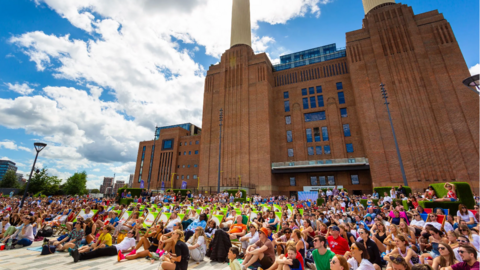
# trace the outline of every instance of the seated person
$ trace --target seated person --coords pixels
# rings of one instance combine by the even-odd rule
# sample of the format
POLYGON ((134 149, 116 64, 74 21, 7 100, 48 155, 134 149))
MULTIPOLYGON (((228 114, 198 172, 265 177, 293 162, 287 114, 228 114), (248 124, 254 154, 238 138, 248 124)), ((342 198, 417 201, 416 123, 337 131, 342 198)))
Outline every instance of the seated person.
POLYGON ((277 254, 279 255, 284 254, 287 242, 291 240, 292 240, 292 229, 291 229, 287 227, 282 231, 283 235, 279 237, 275 237, 274 235, 274 239, 273 244, 277 246, 277 254))
POLYGON ((230 228, 230 226, 234 223, 236 215, 237 215, 235 210, 231 210, 230 215, 227 217, 226 218, 224 223, 222 223, 220 227, 223 228, 230 228))
POLYGON ((242 268, 247 268, 258 261, 263 269, 267 269, 271 267, 275 261, 275 251, 272 242, 268 239, 269 231, 265 228, 261 228, 259 231, 259 236, 260 240, 256 243, 248 247, 246 252, 244 261, 242 264, 242 268))
POLYGON ((245 253, 248 246, 252 245, 258 241, 259 240, 258 231, 258 227, 256 223, 251 223, 249 233, 239 239, 241 241, 242 245, 242 249, 243 253, 245 253))
MULTIPOLYGON (((133 260, 139 258, 144 258, 150 255, 151 252, 155 252, 160 253, 159 244, 160 239, 163 234, 163 224, 158 224, 155 226, 153 226, 146 231, 144 237, 141 237, 135 248, 127 255, 123 257, 121 253, 119 253, 119 261, 124 259, 129 260, 133 260), (143 246, 143 250, 139 252, 136 251, 143 246)), ((136 233, 138 236, 138 228, 136 233)))
POLYGON ((76 249, 72 250, 71 255, 74 259, 74 262, 78 262, 80 260, 87 260, 104 256, 111 256, 118 255, 123 253, 130 252, 135 246, 135 231, 131 230, 127 233, 127 237, 123 239, 122 243, 108 247, 96 249, 92 251, 81 253, 76 249))
POLYGON ((228 255, 229 262, 229 266, 231 270, 241 270, 241 266, 239 260, 238 261, 239 255, 239 251, 237 247, 231 247, 229 251, 227 257, 228 255))
POLYGON ((160 238, 159 247, 160 250, 164 250, 166 252, 172 252, 175 245, 174 241, 172 237, 174 231, 178 230, 182 230, 181 223, 176 223, 178 224, 174 224, 172 232, 167 233, 165 234, 160 238))
POLYGON ((230 239, 239 239, 243 236, 245 236, 247 230, 247 226, 246 225, 242 223, 243 217, 240 215, 239 214, 236 218, 236 223, 231 225, 230 229, 228 232, 230 239))
POLYGON ((110 224, 108 225, 107 225, 102 228, 102 232, 98 239, 96 243, 94 243, 90 246, 84 246, 78 249, 79 253, 82 253, 95 250, 101 248, 112 246, 112 237, 110 233, 112 232, 114 228, 110 224))

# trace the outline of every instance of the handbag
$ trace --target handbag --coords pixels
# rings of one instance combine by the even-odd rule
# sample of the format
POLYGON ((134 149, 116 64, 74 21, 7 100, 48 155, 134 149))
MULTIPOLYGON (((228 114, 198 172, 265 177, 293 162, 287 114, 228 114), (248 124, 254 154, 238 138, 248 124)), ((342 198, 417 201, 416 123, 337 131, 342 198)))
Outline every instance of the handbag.
POLYGON ((42 246, 42 251, 40 255, 47 255, 54 254, 56 251, 56 246, 51 246, 47 244, 47 245, 42 246))

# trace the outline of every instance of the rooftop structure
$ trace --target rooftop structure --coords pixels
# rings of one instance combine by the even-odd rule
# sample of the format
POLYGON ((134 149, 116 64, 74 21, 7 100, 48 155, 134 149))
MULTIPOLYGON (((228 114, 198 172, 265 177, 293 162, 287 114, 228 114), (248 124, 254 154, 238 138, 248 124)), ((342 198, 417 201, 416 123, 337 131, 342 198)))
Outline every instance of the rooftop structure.
POLYGON ((280 64, 278 64, 273 66, 275 71, 280 71, 317 63, 335 59, 346 57, 346 48, 341 48, 337 49, 335 43, 311 49, 290 54, 286 55, 280 56, 280 64))

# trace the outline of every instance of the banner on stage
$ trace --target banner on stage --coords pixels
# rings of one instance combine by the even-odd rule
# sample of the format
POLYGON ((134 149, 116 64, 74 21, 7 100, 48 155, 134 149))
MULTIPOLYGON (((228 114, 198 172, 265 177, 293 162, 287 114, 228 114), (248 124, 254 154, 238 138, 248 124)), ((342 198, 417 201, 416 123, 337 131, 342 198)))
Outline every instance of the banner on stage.
MULTIPOLYGON (((330 189, 332 190, 336 187, 334 186, 305 186, 303 187, 304 191, 318 191, 322 189, 330 189)), ((337 186, 336 186, 338 190, 340 190, 344 187, 341 185, 337 186)))
POLYGON ((298 192, 298 200, 301 201, 308 201, 306 200, 316 201, 318 198, 318 191, 309 191, 305 192, 305 191, 303 192, 298 192))

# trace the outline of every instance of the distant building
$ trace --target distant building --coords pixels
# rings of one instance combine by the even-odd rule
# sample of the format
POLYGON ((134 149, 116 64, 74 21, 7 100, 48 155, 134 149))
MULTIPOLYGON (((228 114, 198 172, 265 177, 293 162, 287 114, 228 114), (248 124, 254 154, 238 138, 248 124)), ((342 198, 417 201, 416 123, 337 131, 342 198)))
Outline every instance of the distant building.
POLYGON ((17 180, 20 185, 24 183, 23 180, 23 174, 19 173, 16 173, 17 179, 17 180))
POLYGON ((125 184, 125 181, 119 181, 121 180, 117 181, 116 181, 114 185, 114 192, 112 193, 116 194, 118 190, 118 189, 122 188, 125 184))
POLYGON ((109 193, 107 189, 113 187, 114 178, 112 177, 104 177, 103 183, 100 187, 100 193, 104 194, 111 194, 111 188, 109 193))
POLYGON ((0 180, 2 180, 4 175, 5 175, 8 170, 12 170, 16 172, 17 170, 16 164, 13 162, 9 160, 0 160, 0 180))
POLYGON ((132 187, 134 176, 134 174, 130 174, 129 180, 129 184, 128 184, 131 189, 132 187))

